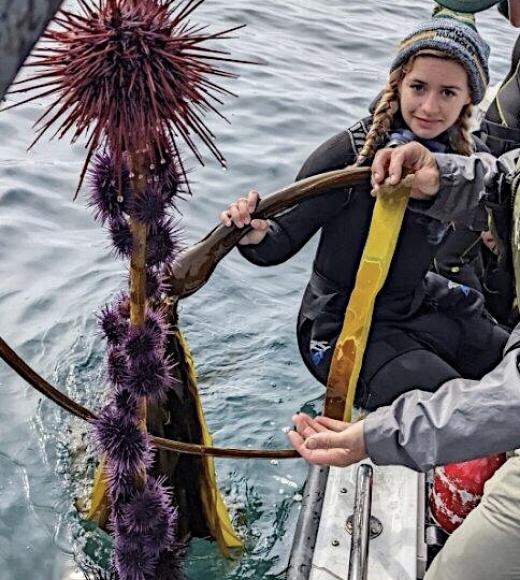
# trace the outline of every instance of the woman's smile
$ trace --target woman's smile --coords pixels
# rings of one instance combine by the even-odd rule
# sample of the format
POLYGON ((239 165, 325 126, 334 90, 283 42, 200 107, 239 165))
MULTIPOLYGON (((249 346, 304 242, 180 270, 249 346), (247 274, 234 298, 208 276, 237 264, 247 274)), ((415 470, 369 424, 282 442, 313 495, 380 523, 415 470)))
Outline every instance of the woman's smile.
POLYGON ((438 124, 442 123, 442 119, 431 119, 423 117, 416 115, 412 116, 418 124, 426 129, 430 129, 434 127, 438 124))

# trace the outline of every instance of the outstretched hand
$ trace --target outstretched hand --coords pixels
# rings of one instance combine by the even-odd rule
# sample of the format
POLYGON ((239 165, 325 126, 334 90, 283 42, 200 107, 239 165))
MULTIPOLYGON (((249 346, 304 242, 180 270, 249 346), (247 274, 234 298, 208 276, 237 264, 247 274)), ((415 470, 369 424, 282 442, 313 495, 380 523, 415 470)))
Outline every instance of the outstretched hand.
POLYGON ((363 420, 352 424, 320 416, 314 419, 303 413, 301 413, 292 417, 296 430, 289 432, 288 436, 292 445, 306 461, 313 464, 322 465, 331 465, 344 467, 354 464, 367 457, 364 441, 363 430, 363 420))
POLYGON ((395 185, 400 182, 405 172, 413 172, 414 176, 411 187, 411 197, 415 199, 429 199, 438 193, 440 179, 439 170, 434 155, 425 147, 416 141, 393 148, 386 148, 378 150, 372 164, 372 195, 376 196, 381 186, 385 181, 391 185, 395 185))

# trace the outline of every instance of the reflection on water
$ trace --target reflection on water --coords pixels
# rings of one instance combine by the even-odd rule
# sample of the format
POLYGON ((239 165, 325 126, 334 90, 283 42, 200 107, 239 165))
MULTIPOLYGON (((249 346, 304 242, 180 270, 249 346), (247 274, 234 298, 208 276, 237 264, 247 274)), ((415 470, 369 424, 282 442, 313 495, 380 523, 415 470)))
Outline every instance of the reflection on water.
MULTIPOLYGON (((430 2, 371 0, 367 2, 350 1, 268 0, 258 3, 207 0, 197 17, 219 29, 243 23, 248 25, 228 46, 235 57, 260 62, 258 66, 232 66, 242 77, 228 85, 240 98, 227 100, 225 111, 232 124, 215 119, 209 121, 229 162, 225 173, 210 159, 202 169, 187 155, 192 168, 194 197, 183 206, 186 240, 193 243, 214 225, 219 211, 230 200, 253 186, 266 193, 291 181, 308 153, 321 141, 366 114, 368 104, 384 82, 390 56, 401 34, 429 12, 430 2)), ((31 124, 42 112, 43 102, 0 114, 0 334, 44 376, 90 407, 100 405, 102 350, 95 323, 95 311, 126 283, 124 268, 107 251, 108 243, 82 202, 71 202, 84 156, 83 145, 44 141, 28 154, 25 149, 32 140, 31 124)), ((313 255, 312 243, 287 264, 267 269, 253 267, 233 252, 223 263, 207 286, 181 306, 181 320, 194 353, 207 418, 218 445, 284 448, 290 415, 298 409, 320 409, 322 389, 301 365, 294 334, 296 316, 313 255)), ((67 462, 66 442, 80 431, 69 418, 1 366, 0 375, 0 578, 7 580, 47 580, 61 577, 57 563, 73 550, 70 523, 74 521, 71 486, 78 486, 67 462)), ((279 579, 286 563, 299 506, 306 468, 302 461, 254 461, 218 460, 218 476, 239 528, 246 534, 247 554, 237 563, 223 562, 207 542, 195 541, 188 562, 189 579, 279 579)), ((506 72, 514 33, 493 9, 479 18, 480 28, 493 47, 492 68, 495 82, 506 72)))

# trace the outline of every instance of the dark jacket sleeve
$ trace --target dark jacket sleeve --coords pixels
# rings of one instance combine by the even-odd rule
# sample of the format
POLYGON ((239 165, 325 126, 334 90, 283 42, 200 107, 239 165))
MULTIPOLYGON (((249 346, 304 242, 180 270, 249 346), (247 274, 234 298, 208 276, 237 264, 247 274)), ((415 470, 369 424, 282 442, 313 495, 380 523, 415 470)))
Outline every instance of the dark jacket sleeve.
MULTIPOLYGON (((297 253, 322 226, 330 219, 335 216, 348 201, 350 196, 350 190, 344 187, 333 189, 317 197, 305 200, 271 219, 267 234, 260 244, 243 246, 238 246, 240 253, 250 261, 258 265, 267 266, 282 263, 297 253)), ((355 158, 347 130, 343 131, 328 140, 316 149, 305 162, 296 177, 296 181, 318 174, 342 168, 354 162, 355 158)))
POLYGON ((381 408, 365 417, 364 432, 366 449, 374 463, 403 465, 419 471, 425 471, 436 465, 468 460, 520 447, 520 324, 514 330, 505 348, 505 357, 499 365, 479 381, 458 378, 447 382, 434 393, 412 391, 401 396, 391 406, 381 408))

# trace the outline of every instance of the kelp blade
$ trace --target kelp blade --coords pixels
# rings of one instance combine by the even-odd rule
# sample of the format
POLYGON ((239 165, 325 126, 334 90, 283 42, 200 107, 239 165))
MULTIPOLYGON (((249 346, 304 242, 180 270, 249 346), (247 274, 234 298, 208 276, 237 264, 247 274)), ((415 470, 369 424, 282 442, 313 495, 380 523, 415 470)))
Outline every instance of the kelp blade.
POLYGON ((384 186, 379 193, 374 207, 368 236, 363 252, 357 274, 354 288, 349 299, 341 332, 335 347, 328 376, 325 406, 325 415, 334 419, 351 421, 355 394, 372 319, 375 300, 387 277, 398 239, 410 192, 406 181, 395 187, 384 186))

